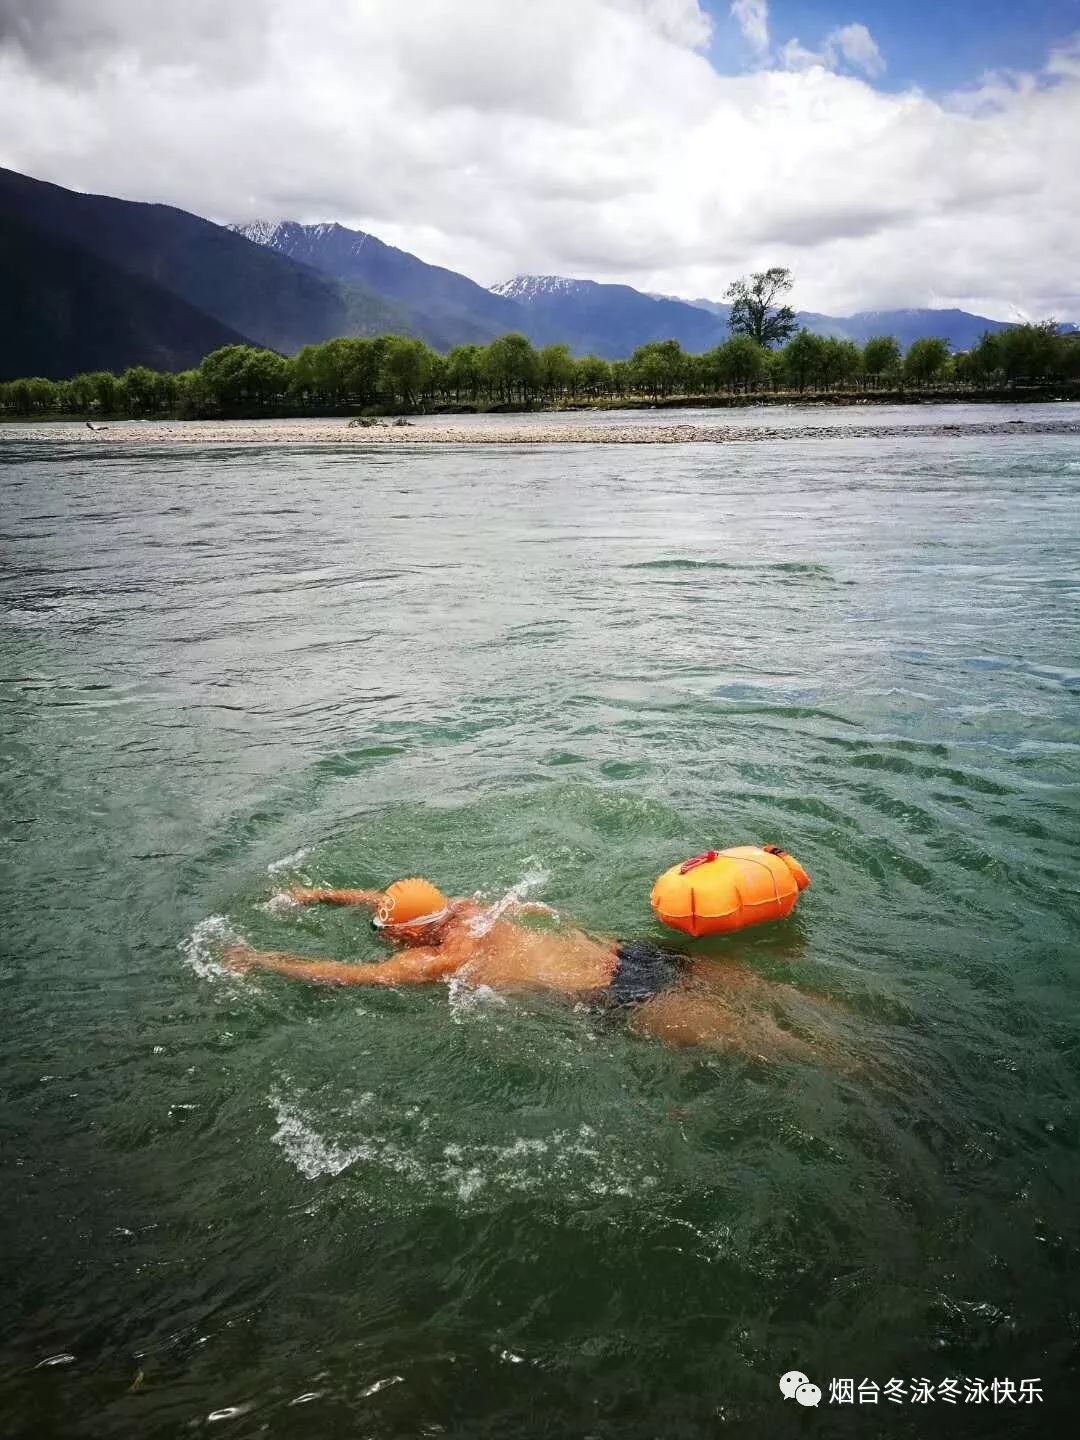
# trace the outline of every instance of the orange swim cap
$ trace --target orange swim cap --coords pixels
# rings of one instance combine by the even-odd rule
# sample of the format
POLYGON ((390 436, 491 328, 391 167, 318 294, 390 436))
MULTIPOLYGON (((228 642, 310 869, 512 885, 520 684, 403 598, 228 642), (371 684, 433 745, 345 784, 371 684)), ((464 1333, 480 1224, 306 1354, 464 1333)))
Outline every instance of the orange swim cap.
POLYGON ((436 886, 421 878, 413 877, 396 881, 387 888, 376 912, 376 923, 381 926, 405 925, 441 918, 450 905, 448 899, 436 886))

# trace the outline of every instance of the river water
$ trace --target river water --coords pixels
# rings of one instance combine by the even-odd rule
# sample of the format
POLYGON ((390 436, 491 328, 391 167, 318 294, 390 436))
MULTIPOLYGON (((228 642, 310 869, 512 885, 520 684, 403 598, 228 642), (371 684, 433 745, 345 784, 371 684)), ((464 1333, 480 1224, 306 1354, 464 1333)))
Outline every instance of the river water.
POLYGON ((95 447, 3 441, 0 604, 4 1239, 2 1426, 5 1436, 624 1436, 1025 1434, 1072 1412, 1080 1360, 1080 880, 1080 563, 1077 552, 1080 439, 960 437, 647 447, 95 447), (329 991, 225 975, 215 959, 226 937, 318 955, 374 959, 379 945, 355 913, 287 909, 272 898, 290 882, 373 885, 419 871, 454 893, 529 894, 599 933, 661 938, 647 898, 657 872, 706 845, 778 840, 815 879, 792 920, 714 945, 716 954, 814 996, 835 1065, 731 1051, 674 1050, 567 1005, 440 986, 418 991, 329 991), (964 1401, 964 1377, 1040 1378, 1041 1405, 964 1401), (830 1379, 905 1384, 901 1403, 830 1405, 830 1379), (780 1397, 778 1375, 798 1368, 825 1392, 816 1414, 780 1397), (914 1401, 917 1380, 958 1383, 960 1403, 914 1401))

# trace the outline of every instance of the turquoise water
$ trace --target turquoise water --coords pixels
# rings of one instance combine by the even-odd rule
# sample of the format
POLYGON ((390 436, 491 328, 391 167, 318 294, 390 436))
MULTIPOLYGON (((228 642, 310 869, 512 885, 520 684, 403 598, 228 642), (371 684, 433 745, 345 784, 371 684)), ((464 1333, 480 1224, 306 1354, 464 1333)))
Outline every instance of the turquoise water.
POLYGON ((1080 1360, 1080 1025, 1078 440, 956 438, 709 446, 424 450, 72 447, 4 442, 0 640, 5 1253, 1 1409, 5 1436, 614 1436, 1024 1434, 1072 1412, 1080 1360), (599 932, 660 937, 647 897, 658 870, 704 846, 778 840, 815 878, 791 921, 715 945, 714 953, 809 997, 798 1015, 764 988, 755 1004, 826 1048, 822 1065, 733 1050, 675 1051, 551 1000, 494 997, 459 985, 412 992, 337 992, 224 976, 215 959, 224 936, 320 955, 373 959, 380 947, 356 915, 280 908, 271 897, 289 882, 375 885, 418 870, 456 893, 531 894, 599 932), (1044 1405, 828 1405, 829 1378, 1041 1377, 1044 1405), (778 1375, 802 1369, 826 1391, 816 1413, 780 1398, 778 1375))

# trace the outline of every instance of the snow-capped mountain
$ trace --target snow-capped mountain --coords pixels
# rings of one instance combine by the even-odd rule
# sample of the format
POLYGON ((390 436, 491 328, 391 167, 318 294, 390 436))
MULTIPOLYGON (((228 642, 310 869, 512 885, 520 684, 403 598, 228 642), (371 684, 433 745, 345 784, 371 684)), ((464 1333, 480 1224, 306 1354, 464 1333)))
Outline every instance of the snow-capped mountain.
POLYGON ((356 282, 401 306, 408 319, 408 328, 442 350, 464 342, 484 343, 505 332, 524 329, 525 317, 513 301, 494 294, 459 273, 430 264, 367 233, 335 223, 302 224, 294 221, 271 222, 260 220, 229 227, 250 240, 340 280, 356 282))
POLYGON ((654 340, 675 339, 694 352, 710 348, 726 338, 726 326, 704 311, 681 300, 652 297, 630 287, 551 275, 520 275, 492 289, 500 297, 513 300, 526 313, 528 333, 566 342, 578 353, 592 352, 607 358, 625 358, 641 345, 654 340))
POLYGON ((596 282, 553 275, 517 275, 513 279, 490 287, 491 293, 520 302, 528 303, 542 296, 567 295, 587 292, 590 287, 596 287, 596 282))

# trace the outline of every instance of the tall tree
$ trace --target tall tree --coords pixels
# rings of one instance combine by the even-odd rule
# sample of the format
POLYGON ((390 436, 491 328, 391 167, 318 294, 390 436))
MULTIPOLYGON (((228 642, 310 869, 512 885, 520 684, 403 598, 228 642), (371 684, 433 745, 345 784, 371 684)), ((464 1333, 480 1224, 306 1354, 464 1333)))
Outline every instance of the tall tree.
POLYGON ((802 328, 781 352, 784 377, 788 384, 802 391, 811 383, 817 383, 820 379, 825 341, 821 337, 802 328))
POLYGON ((537 355, 530 341, 523 334, 509 333, 492 341, 483 352, 482 368, 486 381, 503 403, 513 403, 515 399, 520 403, 530 401, 540 381, 540 368, 537 355))
POLYGON ((651 394, 654 400, 662 398, 676 391, 683 379, 685 357, 680 344, 677 340, 652 341, 635 350, 630 361, 630 373, 635 385, 651 394))
POLYGON ((431 352, 422 340, 393 335, 386 337, 380 377, 380 389, 385 399, 392 403, 400 402, 407 408, 413 408, 422 392, 429 373, 431 352))
POLYGON ((879 382, 883 376, 894 374, 899 370, 901 362, 900 348, 895 336, 874 336, 867 340, 863 350, 863 368, 867 376, 879 382))
POLYGON ((738 388, 747 389, 760 380, 764 370, 764 352, 761 346, 745 334, 735 334, 706 357, 709 361, 712 374, 719 385, 727 389, 738 388))
POLYGON ((481 347, 475 344, 458 345, 450 351, 447 361, 447 383, 453 390, 455 400, 460 403, 463 391, 472 402, 476 400, 481 371, 482 351, 481 347))
POLYGON ((934 337, 926 337, 915 340, 908 350, 904 362, 904 376, 905 380, 918 386, 928 385, 940 377, 949 358, 949 347, 946 340, 934 337))
POLYGON ((829 337, 824 340, 821 351, 820 368, 820 380, 827 390, 835 385, 851 382, 857 377, 862 366, 862 355, 857 345, 852 340, 829 337))
POLYGON ((733 334, 747 335, 765 349, 786 342, 796 329, 795 311, 788 305, 777 302, 792 289, 793 282, 790 270, 780 267, 772 267, 763 272, 755 272, 749 277, 740 277, 730 285, 723 298, 731 303, 729 327, 733 334))
POLYGON ((564 343, 553 343, 541 349, 538 356, 540 376, 540 383, 550 399, 561 397, 570 387, 574 378, 574 362, 568 345, 564 343))

